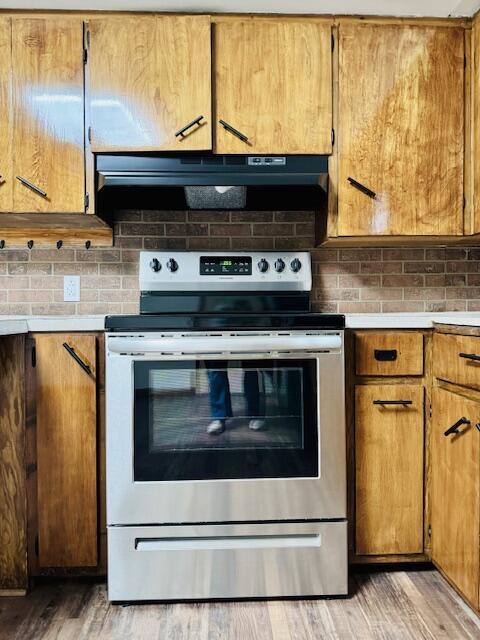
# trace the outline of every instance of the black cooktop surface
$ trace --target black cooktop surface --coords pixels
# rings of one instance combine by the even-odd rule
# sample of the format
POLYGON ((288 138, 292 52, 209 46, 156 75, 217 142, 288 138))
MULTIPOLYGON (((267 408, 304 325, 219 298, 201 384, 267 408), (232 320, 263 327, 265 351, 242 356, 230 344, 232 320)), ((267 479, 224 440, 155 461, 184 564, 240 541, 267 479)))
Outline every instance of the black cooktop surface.
POLYGON ((292 330, 317 329, 345 329, 345 316, 338 314, 326 314, 309 312, 307 313, 260 314, 188 314, 132 315, 117 315, 107 316, 105 320, 105 330, 116 332, 173 331, 192 330, 204 331, 215 330, 223 331, 236 330, 250 330, 257 329, 261 330, 278 329, 292 330))

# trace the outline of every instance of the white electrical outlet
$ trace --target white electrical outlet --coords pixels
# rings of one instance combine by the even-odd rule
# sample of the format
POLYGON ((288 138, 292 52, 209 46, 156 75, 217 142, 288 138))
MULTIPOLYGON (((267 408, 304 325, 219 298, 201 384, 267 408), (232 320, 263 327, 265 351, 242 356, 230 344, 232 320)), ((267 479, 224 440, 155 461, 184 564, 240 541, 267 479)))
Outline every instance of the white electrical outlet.
POLYGON ((75 302, 80 301, 80 276, 74 275, 64 275, 64 301, 75 302))

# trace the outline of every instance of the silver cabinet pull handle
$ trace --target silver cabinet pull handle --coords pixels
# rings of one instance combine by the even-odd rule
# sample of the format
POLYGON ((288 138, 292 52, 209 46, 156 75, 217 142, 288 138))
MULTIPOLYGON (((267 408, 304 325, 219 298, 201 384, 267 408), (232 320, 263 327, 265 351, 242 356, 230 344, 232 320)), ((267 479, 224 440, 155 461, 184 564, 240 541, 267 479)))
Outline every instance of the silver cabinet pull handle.
POLYGON ((44 198, 48 197, 47 196, 47 193, 42 189, 31 182, 21 176, 16 176, 17 181, 18 180, 24 185, 44 198))
POLYGON ((201 120, 203 120, 204 116, 200 115, 180 129, 175 133, 175 137, 184 137, 186 131, 195 125, 201 125, 201 120))
POLYGON ((242 133, 231 125, 221 119, 219 119, 219 123, 228 131, 237 137, 244 142, 248 142, 248 137, 244 134, 242 133))

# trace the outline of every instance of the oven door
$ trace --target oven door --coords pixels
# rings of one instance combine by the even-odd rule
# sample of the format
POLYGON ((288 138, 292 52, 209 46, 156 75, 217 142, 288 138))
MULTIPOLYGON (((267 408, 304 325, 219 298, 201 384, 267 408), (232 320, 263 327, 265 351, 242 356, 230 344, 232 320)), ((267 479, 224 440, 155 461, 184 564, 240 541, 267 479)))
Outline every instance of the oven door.
POLYGON ((134 337, 108 336, 107 365, 107 515, 109 525, 199 522, 218 522, 345 518, 345 449, 342 334, 338 331, 328 335, 324 333, 314 335, 228 335, 181 337, 134 337))

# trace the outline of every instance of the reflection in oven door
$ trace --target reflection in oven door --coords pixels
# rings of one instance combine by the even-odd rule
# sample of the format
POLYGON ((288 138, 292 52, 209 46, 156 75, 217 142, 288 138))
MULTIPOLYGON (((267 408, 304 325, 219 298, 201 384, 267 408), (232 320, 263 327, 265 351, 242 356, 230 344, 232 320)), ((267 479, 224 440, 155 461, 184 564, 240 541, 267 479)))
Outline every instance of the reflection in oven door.
POLYGON ((135 482, 150 481, 308 477, 318 477, 317 363, 315 359, 303 359, 154 361, 134 362, 134 478, 135 482))

